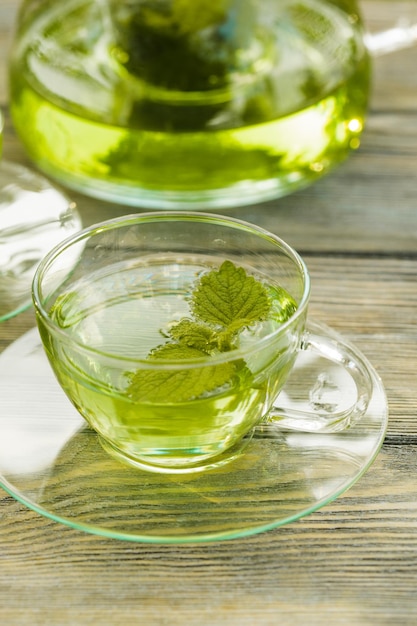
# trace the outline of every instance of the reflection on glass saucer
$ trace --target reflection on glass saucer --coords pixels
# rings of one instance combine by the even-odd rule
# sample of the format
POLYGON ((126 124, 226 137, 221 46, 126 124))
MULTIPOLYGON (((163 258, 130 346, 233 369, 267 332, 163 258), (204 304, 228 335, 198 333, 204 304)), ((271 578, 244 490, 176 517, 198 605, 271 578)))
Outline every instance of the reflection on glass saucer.
MULTIPOLYGON (((104 452, 95 433, 90 429, 69 402, 55 380, 43 351, 37 330, 33 329, 10 346, 0 356, 0 485, 15 498, 41 514, 78 529, 113 538, 156 543, 181 543, 230 539, 249 535, 289 523, 323 506, 343 493, 368 469, 382 445, 387 424, 387 404, 382 382, 369 364, 374 391, 367 413, 361 421, 349 430, 334 434, 315 434, 280 430, 275 424, 258 426, 243 455, 220 468, 196 474, 175 475, 151 473, 122 465, 104 452)), ((301 352, 291 382, 296 387, 297 375, 307 375, 301 352)))

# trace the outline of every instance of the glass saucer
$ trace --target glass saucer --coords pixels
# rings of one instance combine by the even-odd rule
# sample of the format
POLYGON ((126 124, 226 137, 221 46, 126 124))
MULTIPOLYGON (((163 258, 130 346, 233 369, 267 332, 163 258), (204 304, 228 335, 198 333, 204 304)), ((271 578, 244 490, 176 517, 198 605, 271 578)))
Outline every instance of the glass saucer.
MULTIPOLYGON (((196 474, 177 475, 152 473, 122 465, 103 451, 97 437, 70 403, 56 381, 42 348, 37 329, 32 329, 7 348, 0 356, 0 484, 8 493, 38 513, 75 528, 107 537, 148 543, 183 543, 222 540, 247 536, 289 523, 316 510, 341 495, 367 470, 375 458, 383 442, 388 418, 387 402, 383 386, 372 366, 367 364, 375 387, 367 413, 354 427, 336 434, 314 434, 282 430, 270 423, 259 426, 241 456, 220 468, 196 474)), ((309 354, 300 353, 290 381, 290 389, 298 388, 297 379, 312 377, 316 366, 309 361, 309 354)), ((316 323, 314 328, 333 332, 316 323)), ((291 394, 287 392, 286 402, 291 401, 291 394)))

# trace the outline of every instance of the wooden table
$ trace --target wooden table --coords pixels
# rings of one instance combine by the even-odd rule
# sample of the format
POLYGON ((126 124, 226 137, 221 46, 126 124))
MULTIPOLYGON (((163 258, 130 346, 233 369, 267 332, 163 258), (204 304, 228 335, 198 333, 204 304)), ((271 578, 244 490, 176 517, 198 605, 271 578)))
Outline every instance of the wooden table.
MULTIPOLYGON (((278 201, 223 212, 261 225, 281 235, 303 255, 310 269, 313 284, 311 314, 346 335, 367 355, 384 381, 390 408, 388 433, 380 454, 368 472, 345 494, 322 509, 287 526, 248 538, 224 542, 170 546, 123 542, 84 533, 53 522, 24 507, 2 491, 0 497, 0 621, 6 625, 126 624, 209 626, 231 624, 250 626, 320 624, 356 626, 417 623, 417 142, 417 48, 410 48, 376 59, 370 113, 361 148, 335 172, 312 187, 278 201)), ((4 152, 8 159, 29 165, 8 118, 5 59, 16 12, 17 0, 0 0, 0 102, 6 113, 4 152)), ((74 195, 85 224, 127 213, 128 209, 74 195)), ((363 4, 368 21, 378 27, 396 19, 398 8, 406 2, 367 1, 363 4)), ((29 311, 0 325, 0 351, 34 325, 33 312, 29 311)))

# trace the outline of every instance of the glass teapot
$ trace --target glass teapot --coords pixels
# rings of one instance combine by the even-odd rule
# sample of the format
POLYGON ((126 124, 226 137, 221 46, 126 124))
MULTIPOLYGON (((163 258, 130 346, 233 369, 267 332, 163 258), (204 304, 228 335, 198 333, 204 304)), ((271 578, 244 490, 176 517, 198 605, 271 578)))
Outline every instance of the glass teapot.
POLYGON ((51 0, 26 0, 22 5, 10 63, 11 112, 16 129, 28 153, 41 170, 66 185, 90 195, 138 207, 155 208, 188 208, 230 207, 280 197, 323 176, 359 145, 368 103, 370 76, 369 53, 356 0, 68 0, 64 3, 51 0))

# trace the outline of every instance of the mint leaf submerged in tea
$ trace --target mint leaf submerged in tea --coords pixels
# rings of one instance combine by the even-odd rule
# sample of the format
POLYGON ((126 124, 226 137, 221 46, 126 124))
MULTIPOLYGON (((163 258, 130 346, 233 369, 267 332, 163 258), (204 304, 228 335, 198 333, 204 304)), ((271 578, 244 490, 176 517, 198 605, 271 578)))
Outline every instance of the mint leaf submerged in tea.
POLYGON ((243 380, 247 383, 252 375, 242 358, 218 363, 203 362, 208 357, 234 350, 238 347, 239 334, 244 330, 268 319, 281 323, 290 317, 296 309, 296 304, 286 291, 278 287, 268 288, 260 281, 247 274, 244 268, 235 266, 231 261, 225 260, 219 268, 207 272, 197 280, 190 298, 190 318, 184 318, 170 327, 165 344, 156 347, 148 354, 149 370, 145 367, 128 374, 128 395, 135 401, 168 403, 183 402, 203 397, 216 389, 229 388, 233 380, 243 380), (184 361, 184 368, 172 367, 172 363, 178 364, 184 361), (161 364, 160 370, 151 367, 157 362, 161 364), (282 305, 276 304, 275 299, 282 299, 282 305), (185 362, 193 362, 193 367, 188 367, 185 362))
MULTIPOLYGON (((197 366, 181 369, 172 369, 172 368, 153 370, 139 369, 131 376, 129 388, 131 398, 135 401, 148 402, 185 402, 199 397, 225 385, 236 374, 237 366, 233 361, 219 364, 197 366)), ((189 347, 181 343, 169 343, 154 350, 149 357, 149 361, 159 361, 168 360, 180 361, 197 359, 207 357, 207 353, 196 348, 189 347)))
POLYGON ((119 41, 127 69, 151 84, 179 91, 201 91, 213 89, 213 83, 222 85, 229 83, 229 68, 233 62, 236 44, 229 43, 229 31, 233 29, 236 18, 228 8, 229 0, 207 0, 196 2, 188 0, 171 0, 171 2, 157 2, 153 0, 142 0, 127 7, 113 0, 113 15, 120 29, 119 41))

